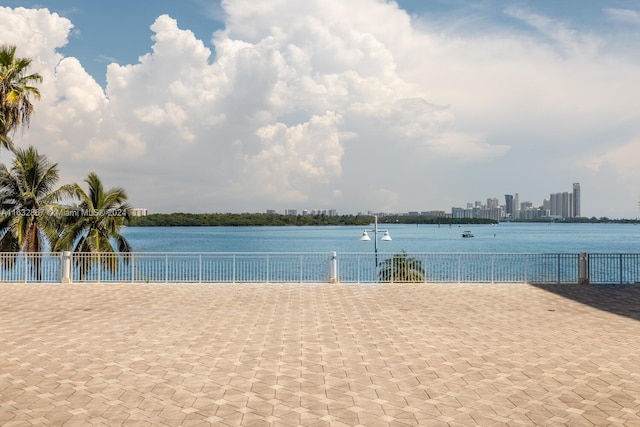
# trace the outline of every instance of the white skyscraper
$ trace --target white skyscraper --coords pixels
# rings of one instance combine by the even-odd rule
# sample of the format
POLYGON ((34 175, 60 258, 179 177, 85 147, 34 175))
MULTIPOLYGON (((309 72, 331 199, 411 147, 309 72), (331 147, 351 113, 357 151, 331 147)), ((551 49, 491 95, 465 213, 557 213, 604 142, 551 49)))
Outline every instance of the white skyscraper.
POLYGON ((499 200, 496 198, 488 198, 487 201, 487 206, 486 204, 487 209, 494 209, 499 207, 499 200))
POLYGON ((573 216, 575 217, 579 217, 581 216, 581 212, 580 189, 580 183, 573 183, 573 216))

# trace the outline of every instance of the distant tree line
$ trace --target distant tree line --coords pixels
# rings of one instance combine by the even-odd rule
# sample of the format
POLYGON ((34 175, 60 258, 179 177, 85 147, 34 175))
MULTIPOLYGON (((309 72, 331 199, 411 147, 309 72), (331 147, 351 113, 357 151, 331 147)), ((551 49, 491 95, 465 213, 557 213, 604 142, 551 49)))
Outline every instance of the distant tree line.
POLYGON ((589 218, 587 217, 576 217, 560 219, 556 219, 552 220, 541 218, 542 219, 524 220, 512 220, 512 222, 544 222, 549 223, 549 222, 572 223, 607 223, 630 224, 636 224, 640 223, 640 219, 637 218, 633 219, 611 219, 607 217, 601 217, 597 218, 593 216, 589 218))
POLYGON ((255 226, 294 226, 317 225, 366 225, 370 223, 370 218, 365 216, 338 216, 316 215, 290 215, 254 213, 171 213, 160 213, 139 217, 129 217, 129 226, 255 226))
MULTIPOLYGON (((323 214, 317 215, 292 215, 257 213, 159 213, 140 217, 128 217, 128 225, 141 227, 154 226, 321 226, 325 225, 329 226, 350 225, 366 226, 373 223, 373 215, 350 215, 328 216, 323 214)), ((468 225, 497 224, 496 220, 476 218, 459 218, 401 215, 386 215, 378 217, 378 224, 393 224, 468 225)), ((555 221, 566 223, 639 223, 639 219, 621 219, 615 220, 604 217, 598 218, 594 217, 588 218, 582 217, 580 218, 568 218, 562 221, 555 221)), ((549 222, 549 220, 514 220, 511 222, 549 222)))
MULTIPOLYGON (((140 217, 129 217, 129 226, 259 226, 302 226, 341 225, 356 225, 365 226, 373 223, 373 216, 367 215, 344 215, 338 216, 316 215, 291 215, 256 213, 208 213, 204 214, 190 213, 159 213, 140 217)), ((483 219, 438 218, 422 216, 385 216, 377 218, 379 223, 418 224, 486 224, 495 223, 495 221, 483 219)))
POLYGON ((419 215, 389 215, 377 218, 379 223, 419 224, 454 224, 458 225, 467 224, 496 224, 499 222, 491 219, 477 218, 460 218, 438 217, 419 215))

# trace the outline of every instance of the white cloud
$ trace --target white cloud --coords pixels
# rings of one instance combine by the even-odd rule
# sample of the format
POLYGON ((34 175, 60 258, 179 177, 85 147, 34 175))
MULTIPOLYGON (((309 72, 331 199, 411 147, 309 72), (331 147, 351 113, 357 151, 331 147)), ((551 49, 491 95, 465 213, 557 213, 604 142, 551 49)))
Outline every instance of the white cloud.
POLYGON ((629 24, 636 25, 640 25, 640 12, 633 10, 627 9, 611 8, 607 8, 603 11, 614 21, 629 24))
POLYGON ((606 164, 621 165, 625 166, 625 167, 618 169, 620 173, 624 175, 630 181, 640 179, 640 171, 637 167, 637 154, 640 153, 640 140, 635 140, 626 144, 593 159, 593 160, 588 166, 595 171, 600 172, 606 164))
POLYGON ((60 58, 59 54, 55 53, 55 49, 59 48, 67 44, 69 34, 73 27, 72 23, 67 19, 61 17, 55 13, 51 13, 46 9, 33 9, 0 7, 0 38, 3 44, 12 44, 19 45, 18 55, 34 59, 34 68, 38 71, 38 64, 46 64, 50 65, 60 58))
POLYGON ((311 201, 309 192, 302 192, 301 188, 307 189, 317 187, 313 193, 314 198, 332 189, 322 189, 325 185, 331 182, 331 178, 340 177, 342 170, 341 162, 343 150, 337 128, 341 121, 340 115, 328 111, 324 116, 313 116, 308 122, 288 127, 281 123, 260 128, 256 133, 264 148, 254 156, 249 156, 246 163, 247 167, 245 179, 248 178, 247 187, 251 186, 253 190, 251 195, 264 194, 275 200, 306 202, 311 201))
MULTIPOLYGON (((593 34, 585 35, 566 23, 520 9, 509 9, 506 15, 535 29, 535 34, 502 30, 477 36, 443 32, 437 22, 415 22, 394 4, 375 0, 287 2, 279 1, 224 0, 225 28, 213 36, 211 49, 169 16, 159 16, 153 25, 153 49, 134 64, 110 64, 107 69, 107 87, 103 91, 74 58, 63 58, 55 50, 65 45, 73 24, 45 10, 0 8, 0 39, 26 47, 19 54, 38 58, 36 70, 44 74, 43 100, 38 104, 31 128, 19 144, 34 143, 62 166, 66 178, 80 181, 89 170, 96 170, 109 184, 126 186, 133 204, 161 211, 232 211, 316 207, 337 208, 341 211, 449 209, 450 205, 516 191, 533 200, 593 175, 592 165, 604 160, 614 168, 626 169, 625 148, 631 134, 639 130, 632 121, 618 127, 618 118, 634 110, 640 91, 637 81, 640 60, 601 48, 607 42, 593 34), (606 135, 608 149, 593 135, 606 135)), ((621 175, 611 174, 612 185, 621 175)))
POLYGON ((569 25, 552 18, 538 14, 532 13, 525 9, 514 7, 509 7, 504 12, 506 15, 519 20, 535 29, 541 35, 547 38, 551 42, 550 46, 557 48, 561 52, 568 55, 581 55, 593 52, 599 47, 598 39, 587 34, 581 33, 574 29, 569 25))

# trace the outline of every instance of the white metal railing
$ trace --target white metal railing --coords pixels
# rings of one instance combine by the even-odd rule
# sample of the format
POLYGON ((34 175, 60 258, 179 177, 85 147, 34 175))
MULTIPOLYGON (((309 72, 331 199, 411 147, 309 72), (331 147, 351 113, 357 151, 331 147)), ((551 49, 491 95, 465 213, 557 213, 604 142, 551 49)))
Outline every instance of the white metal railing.
POLYGON ((216 282, 220 283, 253 282, 278 283, 293 282, 301 283, 308 282, 329 282, 329 254, 323 253, 134 253, 123 256, 115 254, 90 254, 82 253, 72 255, 70 280, 76 282, 176 282, 193 283, 216 282))
POLYGON ((43 253, 0 253, 0 282, 23 282, 27 283, 36 282, 55 283, 60 282, 62 275, 62 265, 61 261, 62 257, 62 253, 54 253, 47 252, 43 253))
POLYGON ((593 283, 636 283, 640 282, 640 254, 619 253, 617 254, 588 254, 587 258, 588 278, 593 283))
MULTIPOLYGON (((441 283, 522 283, 526 282, 547 283, 573 283, 578 282, 578 254, 547 254, 489 253, 419 253, 406 255, 419 262, 424 272, 423 276, 424 282, 441 283)), ((380 278, 380 266, 384 267, 384 262, 393 258, 394 254, 383 254, 378 257, 379 268, 375 270, 375 261, 370 254, 357 254, 348 253, 339 255, 339 282, 377 282, 380 278)))
MULTIPOLYGON (((121 254, 105 253, 95 254, 66 252, 62 253, 0 253, 0 282, 139 282, 160 283, 165 282, 194 283, 310 283, 331 282, 354 283, 375 283, 383 280, 402 281, 397 275, 384 276, 381 271, 386 267, 393 269, 402 268, 402 264, 395 264, 394 254, 386 253, 311 253, 139 253, 121 254)), ((484 253, 417 253, 405 255, 420 264, 421 274, 419 281, 434 283, 526 283, 640 283, 640 254, 540 254, 484 253)))

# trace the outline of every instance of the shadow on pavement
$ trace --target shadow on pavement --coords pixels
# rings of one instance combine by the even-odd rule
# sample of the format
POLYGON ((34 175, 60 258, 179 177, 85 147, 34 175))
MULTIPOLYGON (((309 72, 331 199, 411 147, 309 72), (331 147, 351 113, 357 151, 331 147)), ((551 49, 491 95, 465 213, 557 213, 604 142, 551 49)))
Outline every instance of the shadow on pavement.
POLYGON ((530 283, 532 286, 601 310, 638 320, 640 320, 640 284, 614 285, 603 285, 591 284, 587 285, 573 284, 540 284, 530 283))

